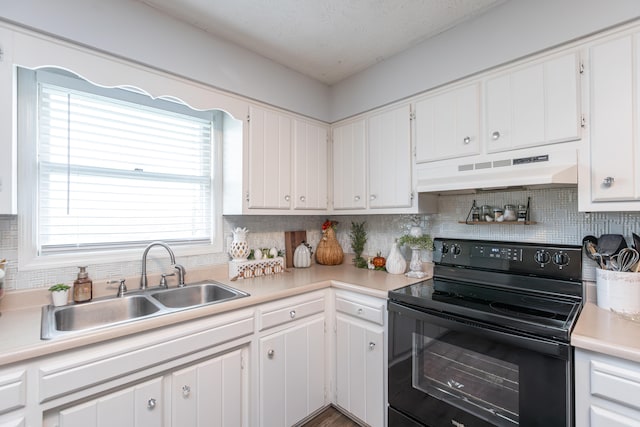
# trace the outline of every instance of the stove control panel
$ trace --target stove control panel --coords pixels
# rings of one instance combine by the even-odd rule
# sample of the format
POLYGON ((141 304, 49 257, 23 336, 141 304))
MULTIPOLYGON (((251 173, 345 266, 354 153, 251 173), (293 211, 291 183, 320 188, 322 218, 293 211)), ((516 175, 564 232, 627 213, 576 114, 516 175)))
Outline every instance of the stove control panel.
POLYGON ((581 280, 582 268, 582 246, 544 244, 456 239, 449 239, 435 238, 434 243, 434 263, 444 265, 483 269, 524 274, 551 276, 561 279, 581 280))

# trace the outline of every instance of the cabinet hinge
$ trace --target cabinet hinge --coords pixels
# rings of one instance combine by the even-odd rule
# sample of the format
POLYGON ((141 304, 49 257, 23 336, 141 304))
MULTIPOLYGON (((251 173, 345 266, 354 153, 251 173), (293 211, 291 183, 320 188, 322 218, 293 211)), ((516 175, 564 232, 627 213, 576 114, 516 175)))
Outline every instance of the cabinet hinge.
POLYGON ((414 112, 410 112, 410 120, 414 120, 415 118, 415 114, 414 112))
POLYGON ((584 73, 584 63, 581 62, 579 66, 579 73, 582 74, 584 73))
POLYGON ((247 203, 248 203, 250 199, 249 194, 249 192, 247 192, 245 198, 247 203))
POLYGON ((586 119, 584 114, 581 115, 580 124, 582 128, 585 128, 586 126, 586 119))
POLYGON ((247 122, 250 122, 250 116, 248 113, 246 118, 247 120, 247 122))
POLYGON ((3 60, 4 51, 3 50, 1 46, 0 49, 0 62, 4 61, 3 60))

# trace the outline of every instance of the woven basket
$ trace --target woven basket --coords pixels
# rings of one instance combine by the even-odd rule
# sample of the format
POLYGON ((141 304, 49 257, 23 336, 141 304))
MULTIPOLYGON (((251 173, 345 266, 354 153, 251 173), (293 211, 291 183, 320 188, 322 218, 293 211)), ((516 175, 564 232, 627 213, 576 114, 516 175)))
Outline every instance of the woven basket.
POLYGON ((344 254, 342 249, 337 239, 333 228, 328 228, 323 232, 323 236, 318 245, 316 252, 316 259, 319 264, 328 265, 338 265, 343 262, 344 254))

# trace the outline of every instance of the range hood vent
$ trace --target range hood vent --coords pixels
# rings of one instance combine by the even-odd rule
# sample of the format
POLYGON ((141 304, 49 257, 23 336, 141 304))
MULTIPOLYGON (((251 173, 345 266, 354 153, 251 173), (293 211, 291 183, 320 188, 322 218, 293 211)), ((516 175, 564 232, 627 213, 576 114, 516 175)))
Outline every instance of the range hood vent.
POLYGON ((457 159, 416 165, 417 177, 417 192, 441 193, 446 192, 474 192, 480 190, 506 189, 515 187, 522 188, 558 187, 577 186, 577 154, 575 149, 571 150, 539 153, 529 155, 508 157, 508 152, 501 155, 477 156, 472 161, 468 159, 457 159))

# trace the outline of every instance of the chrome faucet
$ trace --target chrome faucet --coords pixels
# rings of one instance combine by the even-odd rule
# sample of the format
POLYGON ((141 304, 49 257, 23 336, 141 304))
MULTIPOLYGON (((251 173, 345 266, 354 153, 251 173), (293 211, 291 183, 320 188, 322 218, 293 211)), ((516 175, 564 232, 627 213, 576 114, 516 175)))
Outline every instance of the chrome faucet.
POLYGON ((157 241, 149 244, 145 249, 143 253, 142 262, 142 271, 140 283, 140 289, 145 290, 148 286, 147 274, 146 273, 147 256, 150 249, 155 246, 160 246, 165 248, 169 254, 172 267, 177 270, 178 276, 178 287, 185 287, 184 278, 186 272, 184 267, 180 264, 176 264, 175 260, 175 256, 173 252, 169 246, 163 242, 157 241))

